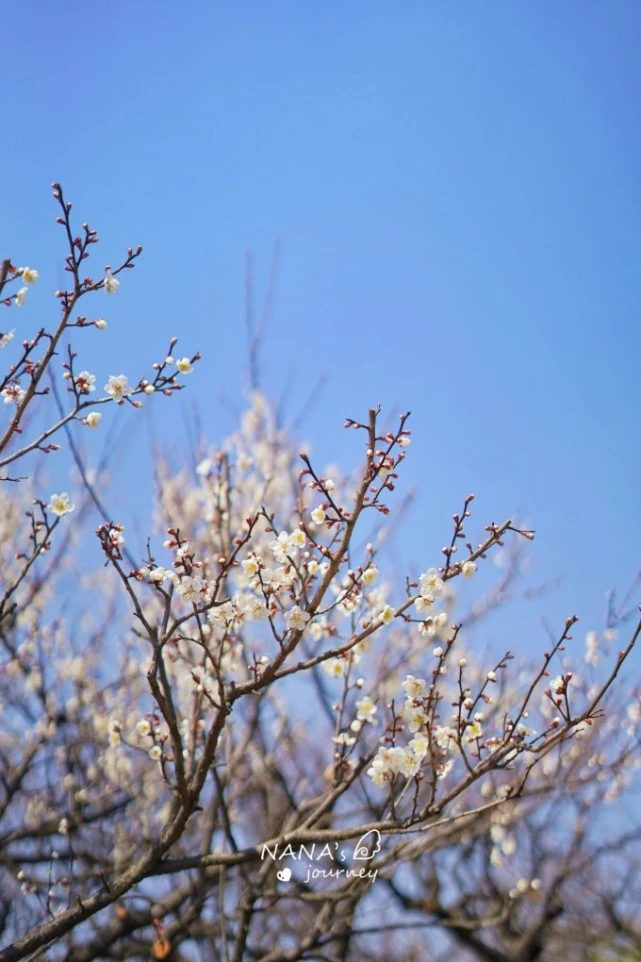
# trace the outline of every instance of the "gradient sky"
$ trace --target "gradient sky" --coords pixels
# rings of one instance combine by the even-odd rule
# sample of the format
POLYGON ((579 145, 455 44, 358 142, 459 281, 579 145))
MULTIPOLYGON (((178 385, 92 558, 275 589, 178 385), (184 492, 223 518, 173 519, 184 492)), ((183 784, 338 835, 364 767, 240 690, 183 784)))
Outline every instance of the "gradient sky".
MULTIPOLYGON (((163 353, 170 334, 179 334, 184 354, 200 349, 204 358, 183 396, 155 406, 155 430, 164 442, 186 453, 183 418, 196 403, 210 439, 219 441, 232 425, 228 407, 241 407, 245 383, 244 266, 246 249, 255 252, 257 301, 265 289, 274 239, 283 242, 278 290, 262 360, 263 383, 276 396, 289 385, 287 411, 294 416, 321 375, 328 379, 301 431, 321 459, 349 465, 361 454, 354 434, 341 430, 344 416, 363 417, 371 404, 413 412, 414 439, 404 479, 418 491, 409 526, 397 538, 399 557, 431 564, 450 531, 450 518, 469 489, 477 494, 474 536, 483 523, 519 510, 536 529, 534 580, 560 574, 563 587, 532 605, 527 637, 539 636, 538 617, 583 613, 585 629, 596 626, 608 586, 625 587, 641 565, 639 412, 641 149, 641 4, 636 0, 528 2, 264 2, 68 0, 61 4, 24 0, 4 36, 0 70, 4 99, 0 249, 41 271, 41 281, 11 326, 41 324, 61 281, 64 252, 48 184, 59 179, 79 216, 100 232, 96 274, 130 244, 143 243, 145 255, 114 297, 93 307, 110 321, 108 333, 89 332, 77 345, 98 378, 123 371, 135 380, 163 353)), ((126 481, 150 477, 143 422, 121 472, 126 481)))

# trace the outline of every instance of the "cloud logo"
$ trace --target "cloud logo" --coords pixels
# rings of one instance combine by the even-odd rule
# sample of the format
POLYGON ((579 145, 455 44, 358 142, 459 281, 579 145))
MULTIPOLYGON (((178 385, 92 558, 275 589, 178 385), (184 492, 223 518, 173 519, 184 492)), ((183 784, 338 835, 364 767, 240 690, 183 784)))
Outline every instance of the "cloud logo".
POLYGON ((379 852, 381 847, 380 842, 380 831, 373 829, 361 837, 355 845, 353 856, 354 860, 370 860, 379 852))
POLYGON ((277 872, 277 879, 283 882, 287 882, 291 879, 292 873, 290 868, 286 867, 285 868, 277 872))

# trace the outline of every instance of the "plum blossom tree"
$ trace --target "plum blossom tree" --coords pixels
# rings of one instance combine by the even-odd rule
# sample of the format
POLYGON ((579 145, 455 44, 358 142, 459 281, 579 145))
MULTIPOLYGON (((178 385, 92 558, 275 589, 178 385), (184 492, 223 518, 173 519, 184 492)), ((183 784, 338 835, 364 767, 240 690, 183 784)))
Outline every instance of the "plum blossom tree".
MULTIPOLYGON (((394 492, 412 441, 409 414, 390 429, 374 407, 364 421, 346 420, 360 465, 346 474, 321 470, 295 444, 265 397, 256 390, 236 430, 222 445, 202 452, 195 472, 168 460, 158 463, 154 531, 140 556, 92 483, 75 437, 86 427, 97 430, 113 405, 138 407, 156 394, 174 395, 200 355, 174 359, 176 338, 145 379, 112 374, 99 394, 94 374, 81 368, 70 341, 108 324, 80 313, 80 301, 99 292, 113 296, 142 251, 131 247, 120 265, 85 278, 84 263, 99 238, 85 223, 77 236, 60 185, 53 188, 68 249, 69 290, 58 291, 59 320, 16 348, 14 328, 0 335, 0 346, 16 351, 0 389, 6 407, 0 442, 0 696, 4 719, 0 737, 0 961, 97 959, 352 960, 451 958, 499 962, 640 958, 638 827, 624 804, 635 792, 641 700, 620 676, 641 629, 632 626, 620 652, 612 650, 617 633, 632 621, 634 605, 612 600, 604 633, 591 632, 579 651, 573 614, 534 662, 513 653, 481 654, 469 644, 470 625, 502 597, 518 566, 508 566, 501 587, 468 604, 479 568, 500 547, 518 554, 534 535, 510 519, 487 525, 477 540, 470 535, 473 495, 465 498, 442 553, 398 583, 386 574, 385 537, 394 492), (39 458, 63 446, 72 454, 80 481, 75 492, 43 492, 39 458), (75 531, 98 512, 95 571, 78 570, 72 549, 75 531)), ((0 296, 7 308, 28 310, 28 293, 39 272, 2 262, 0 296)))

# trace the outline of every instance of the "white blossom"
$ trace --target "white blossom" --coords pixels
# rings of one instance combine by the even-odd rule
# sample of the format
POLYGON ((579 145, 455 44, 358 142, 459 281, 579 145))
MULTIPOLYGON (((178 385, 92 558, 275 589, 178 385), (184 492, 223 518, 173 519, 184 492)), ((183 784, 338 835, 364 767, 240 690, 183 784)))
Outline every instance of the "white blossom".
POLYGON ((339 745, 350 746, 354 744, 356 739, 347 732, 343 731, 336 736, 332 738, 333 742, 339 745))
POLYGON ((424 679, 418 678, 410 674, 408 674, 402 684, 404 690, 408 699, 416 699, 420 698, 424 695, 427 683, 424 679))
POLYGON ((19 405, 25 396, 26 392, 20 385, 18 382, 13 382, 8 385, 0 392, 3 398, 5 404, 14 404, 19 405))
POLYGON ((18 274, 22 276, 22 278, 26 284, 32 284, 37 281, 39 276, 39 272, 35 269, 27 267, 22 267, 18 269, 18 274))
POLYGON ((379 617, 383 624, 388 624, 392 622, 395 616, 394 609, 390 605, 386 605, 380 613, 379 617))
POLYGON ((122 403, 124 399, 133 393, 133 389, 129 385, 127 376, 121 374, 116 376, 111 375, 103 388, 111 398, 118 403, 122 403))
POLYGON ((360 721, 365 721, 371 723, 375 722, 375 715, 377 710, 377 706, 369 696, 366 696, 355 703, 357 711, 356 719, 360 721))
POLYGON ((92 411, 85 417, 84 421, 86 425, 93 429, 97 429, 99 425, 102 418, 102 414, 96 411, 92 411))
POLYGON ((254 576, 258 574, 259 568, 259 564, 255 557, 250 557, 250 558, 243 560, 241 564, 244 571, 248 576, 254 576))
POLYGON ((566 690, 566 683, 565 679, 561 676, 556 676, 550 683, 550 688, 554 693, 558 695, 562 695, 566 690))
POLYGON ((306 542, 306 538, 304 532, 298 528, 293 530, 289 536, 289 543, 291 547, 296 548, 301 548, 305 546, 306 542))
POLYGON ((421 595, 429 597, 436 598, 443 590, 444 584, 436 569, 431 567, 419 577, 419 590, 421 595))
POLYGON ((120 284, 119 280, 112 275, 111 271, 107 271, 103 281, 105 293, 108 294, 117 294, 120 284))
POLYGON ((304 630, 307 623, 311 617, 309 613, 302 610, 297 604, 293 608, 286 612, 285 617, 288 627, 300 631, 304 630))
POLYGON ((369 586, 373 584, 376 580, 378 575, 378 568, 374 565, 370 565, 362 574, 362 579, 363 584, 369 586))
POLYGON ((327 659, 322 663, 324 671, 331 677, 338 678, 344 676, 348 664, 346 660, 337 658, 327 659))
POLYGON ((65 492, 58 494, 52 494, 47 508, 54 514, 59 517, 71 512, 74 510, 74 506, 71 502, 69 495, 65 492))
POLYGON ((96 376, 87 371, 83 371, 75 377, 75 384, 80 394, 85 394, 85 395, 95 391, 96 376))
POLYGON ((201 602, 205 599, 207 592, 207 584, 201 577, 193 577, 187 576, 182 579, 178 587, 178 592, 187 603, 194 604, 201 602))

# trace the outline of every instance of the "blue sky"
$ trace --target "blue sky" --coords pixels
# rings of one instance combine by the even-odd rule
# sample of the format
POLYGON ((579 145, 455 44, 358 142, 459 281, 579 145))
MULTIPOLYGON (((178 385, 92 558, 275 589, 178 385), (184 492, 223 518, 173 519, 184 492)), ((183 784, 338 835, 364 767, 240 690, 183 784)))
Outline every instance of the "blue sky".
MULTIPOLYGON (((184 414, 196 403, 211 440, 221 439, 232 423, 221 397, 240 407, 246 365, 243 292, 245 251, 255 252, 257 301, 266 286, 272 244, 279 237, 283 251, 275 306, 262 360, 265 385, 275 395, 289 385, 288 410, 294 415, 321 374, 328 381, 302 429, 322 462, 356 459, 355 435, 341 430, 345 415, 359 417, 371 404, 413 412, 415 437, 404 478, 418 490, 411 523, 398 539, 399 556, 425 564, 445 541, 450 518, 469 489, 476 493, 476 526, 518 510, 537 528, 535 577, 564 576, 563 588, 534 605, 528 619, 536 636, 538 615, 584 614, 586 630, 600 617, 606 588, 627 583, 641 565, 639 414, 641 135, 639 122, 641 6, 636 0, 535 2, 269 2, 34 2, 26 0, 3 45, 0 73, 4 95, 0 246, 18 262, 38 267, 42 277, 18 323, 41 323, 61 282, 64 253, 48 184, 61 181, 79 216, 100 231, 97 265, 114 262, 128 244, 144 244, 144 257, 114 297, 94 308, 109 320, 109 330, 77 343, 99 377, 124 370, 133 380, 163 354, 169 335, 180 334, 186 354, 199 348, 205 358, 179 401, 155 407, 156 432, 181 450, 184 414)), ((147 471, 143 421, 122 471, 129 485, 147 471)))

